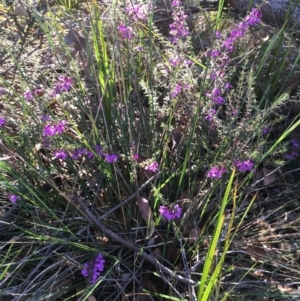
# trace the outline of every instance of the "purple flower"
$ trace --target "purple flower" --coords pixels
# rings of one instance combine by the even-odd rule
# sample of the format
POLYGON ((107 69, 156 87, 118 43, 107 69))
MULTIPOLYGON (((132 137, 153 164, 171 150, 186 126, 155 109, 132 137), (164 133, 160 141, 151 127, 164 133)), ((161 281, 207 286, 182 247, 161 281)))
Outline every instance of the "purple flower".
POLYGON ((95 259, 94 261, 91 261, 83 264, 84 269, 81 272, 82 275, 86 278, 90 277, 90 282, 91 284, 95 284, 101 273, 104 269, 105 260, 102 255, 103 254, 98 254, 95 259))
POLYGON ((231 37, 229 38, 228 38, 223 42, 222 47, 224 47, 227 52, 232 52, 234 49, 233 43, 235 39, 231 37))
POLYGON ((48 115, 43 115, 42 117, 41 115, 41 120, 42 122, 46 122, 50 120, 51 117, 48 115))
POLYGON ((24 92, 24 97, 26 101, 33 101, 34 99, 34 97, 31 91, 28 91, 24 92))
POLYGON ((47 136, 54 136, 56 134, 55 130, 55 126, 53 125, 49 125, 49 124, 45 126, 44 129, 44 134, 42 135, 47 136))
POLYGON ((94 153, 88 150, 87 150, 85 154, 89 160, 90 160, 94 158, 94 153))
POLYGON ((246 16, 245 21, 249 26, 253 26, 258 24, 259 23, 260 23, 262 17, 262 13, 258 10, 259 9, 253 8, 248 16, 246 16))
POLYGON ((73 82, 72 78, 65 76, 59 76, 58 78, 60 83, 57 84, 60 85, 60 89, 66 91, 70 91, 72 87, 73 82))
POLYGON ((204 119, 210 121, 210 123, 213 119, 213 115, 215 115, 217 111, 214 109, 210 109, 209 113, 204 117, 204 119))
POLYGON ((149 164, 150 165, 145 166, 145 170, 154 172, 158 170, 158 163, 155 161, 149 164))
POLYGON ((0 117, 0 128, 4 127, 5 123, 6 125, 6 120, 4 118, 0 117))
POLYGON ((43 136, 42 139, 42 144, 43 148, 47 149, 50 148, 51 144, 51 141, 49 137, 47 136, 43 136))
POLYGON ((214 102, 218 104, 223 104, 225 101, 223 97, 221 97, 221 93, 222 93, 220 88, 214 88, 211 93, 207 93, 207 94, 212 100, 214 102))
POLYGON ((54 86, 54 88, 51 94, 51 96, 55 97, 57 95, 61 94, 63 92, 63 88, 61 83, 56 83, 54 86))
POLYGON ((190 33, 186 25, 186 21, 187 15, 185 15, 183 11, 178 11, 171 14, 174 21, 171 25, 170 23, 170 28, 171 42, 174 44, 176 44, 180 38, 181 39, 186 37, 191 34, 190 33))
POLYGON ((298 156, 298 153, 296 152, 292 152, 291 154, 287 154, 283 157, 286 159, 291 160, 298 156))
POLYGON ((134 154, 133 157, 134 161, 138 161, 140 158, 138 154, 134 154))
POLYGON ((230 33, 230 35, 233 40, 233 41, 238 39, 239 38, 244 37, 245 34, 248 26, 247 23, 243 22, 241 22, 239 23, 237 28, 232 30, 230 33))
POLYGON ((99 145, 95 145, 94 149, 95 147, 95 152, 101 157, 104 155, 102 147, 99 145))
POLYGON ((299 143, 294 139, 293 139, 290 141, 293 147, 299 147, 299 143))
POLYGON ((180 56, 176 55, 172 58, 170 59, 169 60, 170 64, 175 67, 179 66, 181 62, 181 60, 180 56))
POLYGON ((173 8, 181 6, 180 5, 180 1, 178 0, 173 0, 171 4, 171 5, 173 8))
POLYGON ((221 51, 217 49, 213 49, 211 52, 211 54, 210 54, 212 58, 216 58, 220 56, 221 55, 221 51))
POLYGON ((133 49, 136 50, 137 52, 141 52, 143 50, 142 46, 137 46, 133 49))
POLYGON ((239 171, 252 171, 254 167, 254 165, 253 161, 252 161, 248 159, 249 160, 241 161, 236 161, 234 162, 239 171))
POLYGON ((65 129, 65 127, 66 121, 63 120, 61 121, 55 125, 49 125, 49 124, 44 127, 44 136, 53 136, 57 134, 62 134, 65 129))
POLYGON ((263 129, 262 132, 264 134, 266 134, 270 132, 271 128, 267 127, 263 129))
POLYGON ((176 218, 181 218, 182 208, 178 206, 180 205, 175 204, 172 208, 169 208, 165 206, 161 206, 159 207, 159 211, 162 216, 168 220, 166 221, 171 221, 175 219, 176 218))
POLYGON ((7 92, 6 88, 2 87, 0 87, 0 96, 6 94, 7 92))
POLYGON ((147 19, 147 15, 145 10, 143 6, 140 4, 135 5, 131 4, 125 10, 132 19, 136 21, 140 20, 142 21, 146 21, 147 19))
POLYGON ((210 178, 221 178, 226 171, 225 167, 222 167, 220 168, 216 166, 214 167, 212 167, 208 172, 207 177, 210 178))
POLYGON ((68 157, 68 153, 66 151, 62 150, 58 150, 54 152, 54 157, 57 159, 66 160, 68 157))
POLYGON ((217 30, 215 33, 215 35, 216 39, 220 39, 221 37, 220 31, 217 30))
POLYGON ((176 85, 172 93, 171 92, 171 97, 172 99, 176 97, 181 93, 182 87, 181 85, 177 84, 176 85))
POLYGON ((71 153, 71 158, 75 160, 77 159, 88 152, 86 149, 82 148, 80 148, 73 150, 71 153))
POLYGON ((10 192, 7 196, 9 200, 13 203, 16 203, 16 201, 22 199, 20 197, 13 194, 10 194, 10 192))
POLYGON ((105 159, 108 163, 112 163, 118 160, 119 158, 119 156, 114 154, 105 154, 105 159))
POLYGON ((63 120, 61 121, 57 124, 55 126, 55 133, 58 134, 62 134, 65 129, 65 126, 66 122, 67 121, 63 120))
POLYGON ((131 26, 127 26, 123 24, 122 24, 118 26, 118 29, 124 39, 128 39, 130 40, 134 38, 134 35, 133 30, 131 26))
POLYGON ((224 89, 227 90, 234 88, 232 87, 234 86, 229 83, 227 83, 224 85, 224 89))
POLYGON ((39 88, 37 88, 36 90, 35 88, 34 95, 39 97, 43 95, 44 94, 44 90, 39 88))

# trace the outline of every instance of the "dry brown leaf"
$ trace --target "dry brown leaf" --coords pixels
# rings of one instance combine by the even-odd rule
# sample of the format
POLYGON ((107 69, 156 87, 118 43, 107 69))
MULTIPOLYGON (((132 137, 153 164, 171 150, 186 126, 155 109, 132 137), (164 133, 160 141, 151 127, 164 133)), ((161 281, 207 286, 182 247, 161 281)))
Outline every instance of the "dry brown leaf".
POLYGON ((189 240, 188 240, 190 244, 194 243, 199 237, 201 232, 200 228, 196 227, 195 228, 191 230, 189 237, 189 240))
POLYGON ((23 6, 21 4, 17 3, 14 6, 13 14, 18 16, 22 16, 29 17, 29 16, 27 12, 23 6))
POLYGON ((261 246, 250 245, 246 248, 252 260, 259 262, 266 262, 264 261, 268 258, 270 258, 274 255, 274 251, 265 245, 261 246))
POLYGON ((75 52, 80 51, 87 49, 86 48, 86 42, 84 36, 83 36, 78 32, 74 30, 69 30, 64 39, 67 45, 72 46, 75 52))
POLYGON ((148 200, 147 200, 144 198, 138 198, 138 200, 136 203, 138 206, 140 212, 147 225, 148 229, 148 232, 147 237, 149 237, 153 234, 154 230, 154 226, 153 215, 151 208, 150 208, 148 200))
POLYGON ((268 185, 272 183, 277 180, 276 179, 275 172, 273 172, 273 171, 266 168, 263 168, 264 182, 265 185, 268 185))
POLYGON ((147 200, 144 198, 138 198, 137 204, 139 208, 139 210, 143 218, 147 224, 147 226, 152 219, 153 221, 153 214, 151 208, 150 208, 148 200, 147 200))

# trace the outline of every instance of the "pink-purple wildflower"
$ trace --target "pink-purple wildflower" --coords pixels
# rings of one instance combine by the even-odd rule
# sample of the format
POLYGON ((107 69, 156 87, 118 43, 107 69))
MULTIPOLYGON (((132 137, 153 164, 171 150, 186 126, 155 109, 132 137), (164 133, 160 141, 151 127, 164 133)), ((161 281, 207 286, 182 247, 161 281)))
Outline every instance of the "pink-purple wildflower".
POLYGON ((95 145, 94 148, 95 148, 95 152, 101 157, 105 156, 104 155, 102 147, 99 145, 95 145))
POLYGON ((40 88, 38 88, 34 90, 34 95, 38 97, 42 96, 44 94, 44 90, 40 88))
POLYGON ((249 172, 253 170, 254 166, 254 162, 252 160, 248 159, 249 160, 241 161, 236 161, 234 162, 236 166, 239 171, 243 171, 244 172, 249 171, 249 172))
POLYGON ((214 109, 210 109, 209 113, 204 117, 204 119, 209 121, 210 123, 213 119, 213 116, 216 115, 217 111, 214 109))
POLYGON ((248 26, 254 26, 260 23, 261 21, 262 15, 261 11, 257 10, 259 9, 253 8, 248 16, 246 16, 245 21, 246 22, 248 26))
POLYGON ((119 158, 119 156, 114 154, 105 154, 105 159, 108 163, 112 163, 117 161, 119 158))
POLYGON ((94 261, 91 261, 83 264, 84 269, 81 272, 81 273, 85 278, 89 278, 91 284, 95 284, 101 273, 104 269, 105 264, 105 260, 102 255, 103 254, 98 254, 95 259, 94 261))
POLYGON ((30 101, 30 102, 34 100, 34 97, 31 91, 27 90, 29 91, 25 91, 24 93, 24 97, 26 101, 30 101))
POLYGON ((299 147, 300 144, 294 139, 293 139, 290 141, 293 147, 299 147))
POLYGON ((155 161, 149 164, 150 165, 145 166, 145 170, 155 172, 158 170, 158 163, 155 161))
POLYGON ((140 157, 138 154, 134 154, 133 157, 134 161, 139 161, 140 157))
POLYGON ((207 174, 207 178, 218 178, 220 179, 226 171, 225 167, 219 167, 215 166, 213 167, 209 170, 207 174))
POLYGON ((0 96, 6 94, 7 92, 6 88, 2 87, 0 87, 0 96))
POLYGON ((12 194, 9 193, 7 196, 9 200, 13 203, 15 203, 22 198, 19 197, 19 196, 12 194))
POLYGON ((130 40, 134 38, 133 28, 131 26, 127 26, 124 24, 122 24, 118 26, 118 29, 124 39, 126 39, 130 40))
POLYGON ((293 152, 289 154, 286 154, 284 157, 284 158, 290 160, 292 160, 298 156, 298 153, 297 152, 293 152))
POLYGON ((62 150, 58 150, 54 152, 54 157, 57 159, 66 160, 68 157, 68 153, 66 151, 62 150))
POLYGON ((52 118, 48 115, 42 115, 41 117, 41 121, 44 122, 46 122, 50 120, 52 118))
POLYGON ((175 87, 172 93, 171 92, 171 97, 172 99, 177 97, 181 92, 182 88, 182 86, 176 83, 175 87))
POLYGON ((0 128, 4 127, 6 123, 6 120, 4 118, 0 117, 0 128))
POLYGON ((170 208, 165 206, 161 206, 159 207, 159 211, 162 216, 168 220, 166 221, 171 221, 175 219, 175 218, 179 218, 181 217, 182 209, 177 203, 170 208))
POLYGON ((170 23, 170 28, 171 42, 174 44, 176 44, 180 38, 181 39, 182 39, 190 35, 190 33, 187 27, 186 22, 187 15, 182 11, 172 12, 172 17, 174 21, 171 25, 170 23))
POLYGON ((146 21, 147 19, 146 7, 140 4, 136 4, 136 5, 129 3, 125 10, 127 12, 128 16, 130 16, 134 21, 138 21, 138 20, 142 21, 146 21))
POLYGON ((72 87, 73 81, 73 79, 69 77, 65 76, 60 76, 58 77, 59 83, 60 85, 62 90, 65 91, 70 91, 72 87))
POLYGON ((65 129, 66 122, 67 121, 63 120, 61 121, 55 125, 53 125, 47 124, 44 128, 44 136, 53 136, 57 134, 62 134, 65 129))
POLYGON ((211 93, 207 93, 207 97, 208 95, 214 103, 219 104, 219 105, 224 103, 225 101, 225 99, 221 96, 222 92, 220 88, 214 88, 211 93))

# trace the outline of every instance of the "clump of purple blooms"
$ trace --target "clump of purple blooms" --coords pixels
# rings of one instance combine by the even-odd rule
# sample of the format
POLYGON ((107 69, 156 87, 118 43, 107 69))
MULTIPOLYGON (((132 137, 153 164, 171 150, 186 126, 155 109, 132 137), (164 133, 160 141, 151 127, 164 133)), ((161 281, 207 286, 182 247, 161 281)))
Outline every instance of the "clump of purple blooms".
POLYGON ((95 284, 101 273, 104 269, 105 260, 102 255, 102 254, 98 253, 94 261, 91 261, 83 264, 84 269, 81 272, 81 273, 85 278, 89 278, 91 284, 95 284))
POLYGON ((158 163, 155 161, 145 166, 145 170, 154 172, 158 170, 158 163))
POLYGON ((254 167, 254 164, 252 160, 248 159, 249 160, 241 161, 236 161, 234 162, 238 170, 241 171, 245 172, 248 171, 252 171, 254 167))
POLYGON ((116 162, 119 158, 119 156, 115 154, 106 154, 105 156, 105 160, 109 163, 111 163, 116 162))
POLYGON ((145 5, 139 4, 132 4, 131 2, 129 3, 128 3, 126 8, 125 11, 127 12, 128 16, 132 18, 135 21, 146 21, 147 19, 147 8, 145 5))
POLYGON ((171 221, 175 219, 175 218, 179 218, 181 217, 182 209, 177 203, 170 208, 165 206, 161 206, 159 207, 159 211, 162 216, 168 220, 166 221, 171 221))
POLYGON ((58 95, 64 92, 65 91, 67 92, 71 90, 73 82, 73 79, 69 77, 60 75, 58 78, 58 80, 54 86, 53 90, 51 95, 54 96, 58 95))
POLYGON ((186 22, 187 16, 182 10, 175 9, 180 7, 180 3, 178 0, 174 0, 171 4, 174 9, 174 11, 172 14, 172 18, 174 22, 170 25, 170 30, 169 32, 171 36, 171 40, 170 38, 172 44, 177 44, 179 40, 185 38, 190 35, 186 22))
POLYGON ((213 89, 206 94, 211 100, 215 104, 219 105, 224 104, 225 101, 224 94, 230 89, 234 87, 230 84, 223 81, 226 74, 226 67, 230 61, 229 54, 234 51, 234 43, 239 39, 245 36, 246 30, 250 27, 258 24, 262 16, 261 12, 255 8, 251 10, 250 14, 231 31, 225 40, 221 41, 221 36, 219 32, 215 33, 217 40, 220 40, 220 42, 216 42, 216 47, 210 51, 206 52, 206 56, 210 59, 212 68, 211 69, 210 78, 213 84, 213 89))
POLYGON ((134 34, 133 29, 131 26, 127 26, 124 24, 122 24, 118 26, 118 30, 121 34, 121 35, 123 38, 124 39, 132 40, 134 38, 134 34))
POLYGON ((68 153, 66 151, 62 150, 58 150, 54 152, 54 157, 57 159, 66 160, 68 157, 68 153))
POLYGON ((215 166, 213 167, 208 171, 207 176, 209 178, 218 178, 220 179, 226 171, 225 167, 219 167, 215 166))
POLYGON ((62 134, 65 129, 66 122, 67 121, 63 120, 53 125, 47 124, 44 128, 44 136, 53 136, 57 134, 62 134))
POLYGON ((21 200, 21 197, 16 195, 12 194, 9 193, 7 196, 9 200, 13 203, 15 203, 19 200, 21 200))
POLYGON ((34 97, 32 92, 29 90, 27 91, 25 91, 24 94, 24 98, 25 100, 30 102, 34 101, 34 97))

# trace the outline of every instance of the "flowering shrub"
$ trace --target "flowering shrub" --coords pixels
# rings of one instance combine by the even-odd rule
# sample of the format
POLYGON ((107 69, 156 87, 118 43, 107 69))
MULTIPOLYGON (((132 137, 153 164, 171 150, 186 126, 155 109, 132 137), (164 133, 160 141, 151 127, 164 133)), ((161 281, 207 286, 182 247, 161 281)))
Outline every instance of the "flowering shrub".
MULTIPOLYGON (((15 91, 0 88, 1 104, 0 128, 5 129, 1 131, 0 147, 1 189, 7 197, 2 202, 14 203, 22 199, 27 201, 15 207, 22 207, 9 226, 18 225, 13 231, 23 234, 35 244, 42 239, 42 248, 47 243, 55 248, 54 237, 66 244, 54 250, 71 265, 62 274, 54 263, 45 274, 44 263, 39 265, 42 271, 28 269, 26 283, 38 278, 46 287, 48 280, 43 279, 44 275, 64 275, 56 281, 62 281, 69 270, 75 282, 87 279, 92 284, 99 283, 94 292, 104 300, 124 298, 123 293, 132 292, 131 280, 127 276, 131 271, 133 261, 139 264, 136 274, 145 273, 141 282, 158 283, 153 267, 143 270, 145 258, 168 276, 160 278, 173 280, 172 297, 178 300, 194 290, 188 285, 209 287, 207 280, 194 282, 195 275, 206 273, 196 271, 200 256, 215 263, 209 256, 200 255, 207 247, 200 248, 195 241, 209 238, 211 245, 220 240, 214 233, 222 230, 222 241, 229 239, 231 228, 237 234, 242 223, 235 221, 252 215, 251 208, 247 208, 248 215, 241 215, 245 210, 244 196, 249 197, 249 189, 256 185, 256 180, 267 158, 279 169, 290 160, 297 164, 299 142, 296 132, 292 140, 285 140, 273 148, 277 133, 276 120, 281 108, 280 100, 274 107, 258 104, 273 97, 257 94, 257 74, 266 67, 258 63, 260 56, 250 43, 251 27, 260 24, 261 14, 257 8, 231 28, 221 19, 217 30, 207 28, 207 38, 199 50, 195 42, 195 30, 186 9, 179 0, 173 0, 166 9, 161 9, 157 4, 136 0, 114 3, 114 9, 99 12, 97 5, 91 10, 99 13, 86 19, 85 27, 79 32, 75 28, 82 20, 74 19, 70 31, 76 38, 76 42, 68 43, 69 51, 58 51, 61 60, 68 59, 51 73, 50 63, 46 66, 51 76, 42 72, 37 78, 26 83, 26 87, 33 87, 31 91, 18 87, 16 91, 22 91, 21 102, 14 102, 15 91), (90 252, 103 247, 114 261, 106 275, 102 274, 107 263, 101 254, 83 264, 81 274, 78 278, 75 261, 79 253, 90 252), (234 207, 230 228, 224 226, 222 218, 233 190, 235 180, 238 198, 229 205, 234 207), (157 16, 160 11, 165 14, 164 24, 168 32, 161 30, 157 16), (130 200, 143 195, 137 211, 130 200), (168 269, 182 268, 178 261, 185 262, 180 273, 168 273, 168 269), (121 295, 114 288, 122 286, 121 295), (108 275, 110 280, 97 281, 108 275), (172 223, 160 223, 160 218, 172 223)), ((231 244, 221 243, 216 246, 225 256, 232 254, 225 249, 231 244)), ((8 280, 20 264, 4 263, 13 270, 7 272, 8 280)), ((155 297, 166 293, 165 283, 156 290, 155 297)), ((33 300, 47 298, 39 295, 27 296, 33 300)), ((32 262, 39 253, 30 254, 28 262, 32 262)), ((53 36, 60 38, 61 28, 53 36)), ((13 254, 20 254, 13 244, 13 254)), ((14 282, 24 278, 22 273, 14 282)), ((224 266, 232 261, 225 259, 224 266)), ((77 296, 85 299, 90 296, 77 296)))

